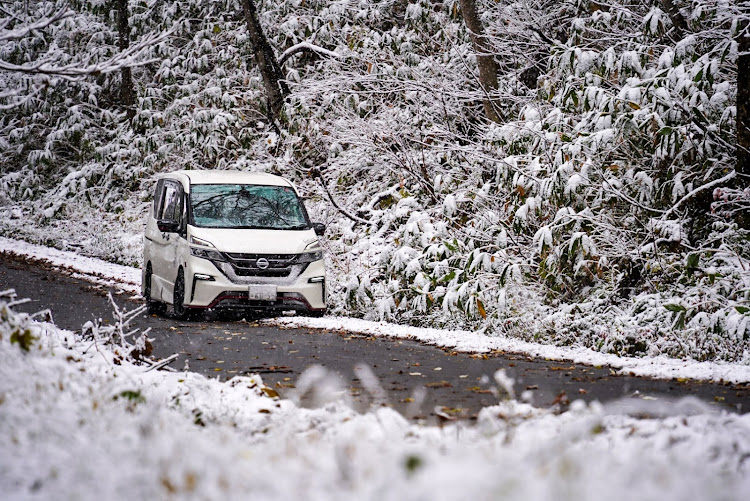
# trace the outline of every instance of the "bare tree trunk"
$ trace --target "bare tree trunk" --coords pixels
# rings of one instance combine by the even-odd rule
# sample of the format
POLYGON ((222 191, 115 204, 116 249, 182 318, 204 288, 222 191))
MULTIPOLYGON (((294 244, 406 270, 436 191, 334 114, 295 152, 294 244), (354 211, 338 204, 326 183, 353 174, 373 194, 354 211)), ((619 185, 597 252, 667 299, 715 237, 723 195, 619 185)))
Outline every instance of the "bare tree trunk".
POLYGON ((746 20, 742 23, 738 40, 737 77, 736 113, 737 131, 737 163, 736 168, 739 182, 748 182, 748 178, 742 179, 742 175, 750 175, 750 33, 748 33, 748 21, 746 20))
MULTIPOLYGON (((736 149, 737 153, 735 187, 742 189, 750 185, 750 22, 747 18, 740 22, 738 41, 737 76, 736 111, 736 149)), ((745 228, 750 228, 750 215, 740 214, 738 223, 745 228)))
POLYGON ((460 0, 460 7, 466 25, 470 32, 470 36, 475 51, 479 73, 479 81, 485 96, 483 102, 485 115, 490 120, 496 122, 500 122, 500 118, 493 104, 491 97, 491 93, 497 90, 498 86, 497 73, 497 67, 488 42, 483 33, 483 27, 479 18, 476 7, 476 0, 460 0))
MULTIPOLYGON (((135 94, 130 67, 125 66, 121 70, 120 103, 126 110, 128 119, 132 119, 135 115, 135 111, 134 107, 135 101, 135 94)), ((130 44, 129 35, 128 0, 117 0, 118 16, 118 34, 119 38, 118 42, 119 50, 123 51, 129 48, 130 44)))
POLYGON ((261 73, 266 91, 269 115, 278 120, 283 104, 284 97, 289 94, 289 89, 283 79, 281 70, 273 50, 260 25, 254 0, 242 0, 242 5, 250 39, 253 49, 255 61, 261 73))

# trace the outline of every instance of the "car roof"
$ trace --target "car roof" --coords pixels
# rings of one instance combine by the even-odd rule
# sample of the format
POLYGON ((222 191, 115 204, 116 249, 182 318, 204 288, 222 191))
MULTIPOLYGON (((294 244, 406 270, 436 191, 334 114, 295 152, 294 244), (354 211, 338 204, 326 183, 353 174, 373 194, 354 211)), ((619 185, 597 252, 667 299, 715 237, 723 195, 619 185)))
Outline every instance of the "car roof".
POLYGON ((178 170, 158 177, 167 178, 174 178, 184 182, 185 180, 190 184, 241 184, 262 185, 277 186, 288 186, 294 188, 293 184, 287 180, 279 176, 267 173, 239 171, 235 170, 178 170))

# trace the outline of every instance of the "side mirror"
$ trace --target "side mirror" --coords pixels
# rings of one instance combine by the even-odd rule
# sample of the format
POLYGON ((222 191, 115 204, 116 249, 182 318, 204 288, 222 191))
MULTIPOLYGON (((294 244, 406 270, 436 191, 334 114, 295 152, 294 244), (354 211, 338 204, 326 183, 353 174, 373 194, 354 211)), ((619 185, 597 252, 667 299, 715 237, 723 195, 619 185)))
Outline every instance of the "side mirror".
POLYGON ((179 222, 170 220, 157 220, 157 226, 160 231, 166 233, 177 233, 179 230, 179 222))
POLYGON ((323 236, 325 232, 326 228, 325 224, 321 223, 313 223, 312 226, 316 235, 321 236, 323 236))

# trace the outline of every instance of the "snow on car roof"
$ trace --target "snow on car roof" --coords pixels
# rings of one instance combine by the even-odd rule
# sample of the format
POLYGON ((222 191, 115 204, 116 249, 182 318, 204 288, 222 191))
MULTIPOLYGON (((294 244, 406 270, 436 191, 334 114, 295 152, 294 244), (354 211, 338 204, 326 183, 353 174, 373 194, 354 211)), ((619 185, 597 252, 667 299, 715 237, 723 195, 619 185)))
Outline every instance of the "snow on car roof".
POLYGON ((279 176, 267 173, 238 171, 234 170, 182 170, 172 172, 163 177, 180 177, 184 176, 189 180, 190 184, 249 184, 279 186, 294 186, 289 181, 279 176))

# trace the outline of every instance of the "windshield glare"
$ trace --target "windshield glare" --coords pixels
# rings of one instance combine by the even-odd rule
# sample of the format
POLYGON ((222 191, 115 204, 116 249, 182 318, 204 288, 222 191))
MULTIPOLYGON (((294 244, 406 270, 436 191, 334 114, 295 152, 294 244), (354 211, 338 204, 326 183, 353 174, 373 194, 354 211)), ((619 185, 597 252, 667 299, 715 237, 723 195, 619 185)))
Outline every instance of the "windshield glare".
POLYGON ((282 186, 246 185, 232 184, 222 184, 220 185, 192 185, 190 196, 193 224, 198 227, 213 228, 247 228, 288 230, 293 229, 305 229, 309 227, 305 211, 293 188, 282 186))

